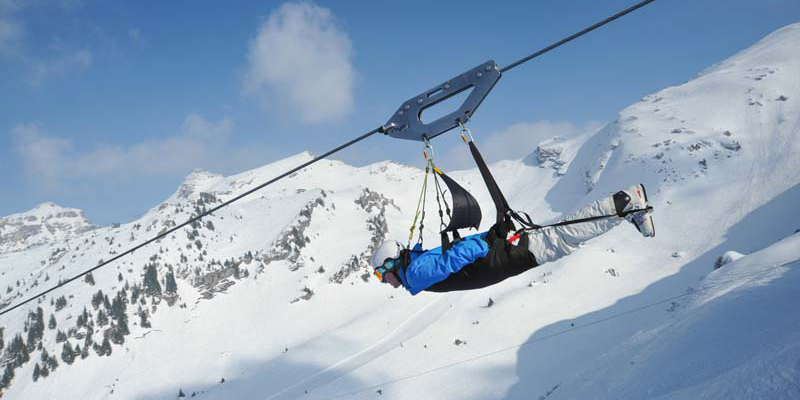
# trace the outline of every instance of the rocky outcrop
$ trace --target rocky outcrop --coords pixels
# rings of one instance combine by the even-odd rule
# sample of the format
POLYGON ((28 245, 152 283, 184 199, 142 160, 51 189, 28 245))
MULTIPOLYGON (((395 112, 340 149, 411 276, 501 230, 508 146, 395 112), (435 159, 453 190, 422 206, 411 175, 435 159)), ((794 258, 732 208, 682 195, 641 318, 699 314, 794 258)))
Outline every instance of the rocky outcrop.
POLYGON ((27 212, 0 218, 0 253, 18 251, 51 242, 65 240, 95 228, 86 218, 81 210, 61 207, 52 203, 44 203, 27 212))
POLYGON ((563 146, 560 140, 557 138, 539 145, 533 155, 536 159, 536 163, 540 167, 554 170, 554 174, 557 176, 563 176, 566 172, 565 167, 568 163, 562 158, 563 146))
POLYGON ((269 263, 275 261, 287 261, 290 265, 290 270, 295 271, 305 266, 305 262, 302 258, 301 250, 310 244, 311 240, 309 236, 306 235, 306 231, 310 225, 313 212, 319 207, 325 207, 325 200, 327 193, 323 190, 321 196, 307 203, 299 213, 298 218, 280 234, 274 242, 264 258, 264 263, 269 263))
POLYGON ((351 256, 349 260, 341 267, 341 269, 331 276, 330 282, 341 284, 346 278, 355 273, 361 272, 360 277, 362 280, 367 281, 370 275, 370 268, 369 264, 370 258, 377 247, 385 240, 388 229, 386 218, 386 207, 391 206, 399 210, 393 201, 378 193, 366 188, 354 202, 371 215, 366 222, 366 229, 371 233, 369 242, 366 249, 360 254, 351 256))

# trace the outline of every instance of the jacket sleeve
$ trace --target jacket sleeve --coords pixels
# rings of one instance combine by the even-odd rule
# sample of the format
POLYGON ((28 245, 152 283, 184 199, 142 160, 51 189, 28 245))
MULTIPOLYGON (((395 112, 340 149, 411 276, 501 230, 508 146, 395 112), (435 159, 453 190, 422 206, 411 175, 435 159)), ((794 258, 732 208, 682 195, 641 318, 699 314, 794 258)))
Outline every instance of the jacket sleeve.
POLYGON ((480 234, 467 237, 453 245, 446 253, 442 254, 441 248, 432 249, 420 255, 413 260, 406 269, 405 282, 407 290, 413 295, 445 279, 454 273, 459 271, 464 267, 480 258, 485 257, 489 249, 480 234))

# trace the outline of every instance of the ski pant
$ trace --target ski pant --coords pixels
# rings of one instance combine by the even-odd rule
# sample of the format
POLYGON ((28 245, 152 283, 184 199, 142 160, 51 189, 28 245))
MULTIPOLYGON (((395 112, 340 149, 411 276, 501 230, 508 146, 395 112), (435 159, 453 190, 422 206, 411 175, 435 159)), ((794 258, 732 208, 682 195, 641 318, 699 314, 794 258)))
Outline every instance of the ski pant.
MULTIPOLYGON (((619 224, 624 218, 612 217, 593 221, 552 227, 546 227, 529 232, 528 250, 533 254, 538 264, 555 261, 577 250, 581 244, 606 232, 619 224)), ((609 197, 591 204, 564 218, 565 221, 607 215, 615 215, 616 211, 613 198, 609 197)))
MULTIPOLYGON (((498 283, 508 278, 518 275, 546 262, 552 262, 577 250, 581 244, 608 231, 619 224, 624 219, 615 216, 598 220, 554 227, 546 227, 528 232, 528 244, 510 245, 504 237, 486 238, 490 249, 487 256, 468 265, 444 280, 424 290, 434 292, 444 292, 479 289, 498 283)), ((616 215, 616 209, 612 198, 608 198, 593 203, 568 216, 564 220, 573 220, 597 216, 616 215)))

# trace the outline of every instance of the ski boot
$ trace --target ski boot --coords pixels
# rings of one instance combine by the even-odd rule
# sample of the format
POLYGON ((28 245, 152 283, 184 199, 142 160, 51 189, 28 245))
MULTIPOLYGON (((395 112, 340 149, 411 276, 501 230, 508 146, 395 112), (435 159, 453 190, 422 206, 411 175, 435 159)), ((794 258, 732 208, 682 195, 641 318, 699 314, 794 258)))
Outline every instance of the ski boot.
POLYGON ((629 222, 631 222, 644 237, 655 237, 655 231, 654 224, 650 214, 653 209, 648 203, 646 192, 643 184, 637 184, 615 194, 613 196, 616 212, 619 217, 624 218, 629 222))

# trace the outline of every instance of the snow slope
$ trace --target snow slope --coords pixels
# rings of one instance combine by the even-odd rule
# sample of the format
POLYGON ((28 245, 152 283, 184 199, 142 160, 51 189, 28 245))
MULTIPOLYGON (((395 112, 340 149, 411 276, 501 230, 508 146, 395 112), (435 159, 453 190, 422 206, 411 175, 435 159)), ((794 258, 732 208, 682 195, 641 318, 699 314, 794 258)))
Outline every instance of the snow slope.
MULTIPOLYGON (((793 260, 800 258, 796 205, 800 203, 800 110, 800 23, 783 28, 683 85, 662 90, 621 111, 617 119, 590 136, 532 144, 529 158, 499 162, 491 167, 511 203, 543 223, 633 183, 644 182, 656 211, 657 238, 645 240, 628 223, 593 241, 574 255, 486 289, 462 293, 410 295, 370 281, 367 261, 373 247, 386 237, 407 238, 422 171, 388 162, 357 168, 335 161, 322 161, 102 270, 89 281, 75 282, 39 303, 2 317, 5 365, 15 376, 3 393, 7 398, 162 399, 184 394, 202 399, 326 399, 344 395, 348 398, 513 399, 658 398, 791 398, 797 385, 798 319, 791 314, 797 301, 793 260), (33 382, 34 369, 44 367, 43 350, 58 358, 58 366, 33 382), (716 259, 730 250, 747 255, 712 272, 716 259), (29 349, 30 362, 10 350, 17 333, 29 349), (78 345, 86 352, 69 364, 61 353, 78 345), (45 329, 36 337, 36 307, 41 307, 45 329), (111 355, 102 350, 103 337, 109 338, 111 355)), ((0 304, 8 304, 87 268, 311 158, 307 152, 229 178, 195 170, 170 198, 129 224, 71 233, 56 239, 0 250, 0 304)), ((475 169, 451 173, 483 204, 486 229, 493 219, 490 200, 475 169)), ((427 244, 436 245, 436 214, 429 208, 427 244)))
POLYGON ((800 399, 800 343, 798 337, 800 318, 796 311, 800 305, 797 289, 800 284, 800 234, 796 234, 768 247, 725 266, 707 276, 691 294, 671 305, 671 314, 654 327, 641 331, 605 354, 583 372, 562 384, 563 392, 553 398, 674 399, 800 399))

